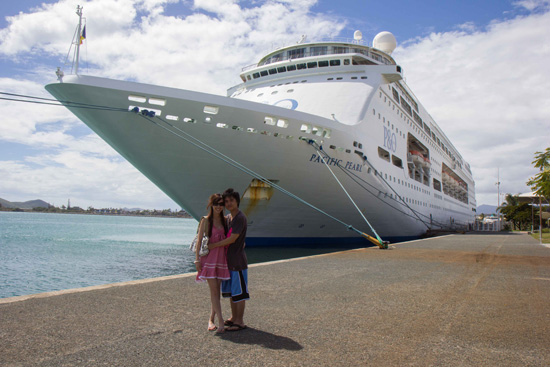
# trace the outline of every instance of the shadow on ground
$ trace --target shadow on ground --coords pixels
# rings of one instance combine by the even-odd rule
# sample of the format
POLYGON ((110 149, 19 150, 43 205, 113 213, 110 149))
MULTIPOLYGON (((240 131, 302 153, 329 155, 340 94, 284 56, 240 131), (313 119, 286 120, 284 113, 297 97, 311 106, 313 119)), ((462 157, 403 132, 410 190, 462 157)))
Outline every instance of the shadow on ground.
POLYGON ((277 350, 282 350, 297 351, 303 349, 301 345, 292 339, 287 337, 277 335, 249 327, 244 330, 233 332, 226 332, 219 336, 221 338, 228 341, 240 344, 258 345, 265 348, 277 350))

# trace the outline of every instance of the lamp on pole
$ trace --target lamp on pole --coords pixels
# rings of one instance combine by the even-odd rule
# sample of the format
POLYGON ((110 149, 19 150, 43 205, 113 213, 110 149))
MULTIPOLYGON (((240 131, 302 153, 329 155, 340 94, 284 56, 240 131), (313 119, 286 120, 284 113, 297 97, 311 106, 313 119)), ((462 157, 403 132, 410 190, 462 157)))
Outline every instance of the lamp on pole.
POLYGON ((499 168, 497 168, 497 184, 496 182, 497 188, 497 192, 498 190, 497 197, 497 209, 498 227, 499 232, 501 228, 500 221, 500 183, 499 172, 499 168))

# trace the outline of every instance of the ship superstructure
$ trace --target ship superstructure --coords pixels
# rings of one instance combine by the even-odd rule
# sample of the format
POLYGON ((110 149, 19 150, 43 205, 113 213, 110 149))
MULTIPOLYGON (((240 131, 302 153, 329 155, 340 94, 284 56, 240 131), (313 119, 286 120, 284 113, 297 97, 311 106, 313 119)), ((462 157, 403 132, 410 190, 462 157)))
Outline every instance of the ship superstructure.
POLYGON ((84 109, 67 104, 68 108, 175 201, 196 218, 204 214, 206 200, 210 194, 231 187, 242 193, 241 209, 247 214, 249 221, 248 243, 257 245, 364 241, 343 226, 255 177, 240 170, 180 137, 186 136, 206 144, 326 212, 357 228, 365 229, 365 223, 343 190, 343 186, 375 229, 384 239, 397 240, 418 237, 429 229, 445 229, 463 227, 474 222, 475 206, 474 182, 469 166, 405 83, 402 69, 391 56, 396 41, 392 34, 383 32, 375 37, 371 48, 356 34, 355 40, 332 40, 324 42, 303 42, 270 52, 254 65, 244 68, 240 75, 242 83, 229 89, 227 97, 164 87, 78 75, 62 76, 60 82, 45 87, 59 100, 122 109, 127 112, 97 109, 84 109))

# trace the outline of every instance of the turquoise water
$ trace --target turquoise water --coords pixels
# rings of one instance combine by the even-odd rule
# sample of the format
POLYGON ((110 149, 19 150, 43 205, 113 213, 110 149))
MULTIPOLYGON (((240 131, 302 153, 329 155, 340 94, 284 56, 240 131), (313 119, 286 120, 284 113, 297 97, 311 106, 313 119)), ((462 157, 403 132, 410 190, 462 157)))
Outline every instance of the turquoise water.
MULTIPOLYGON (((193 219, 113 216, 12 212, 0 212, 0 298, 90 286, 194 272, 194 254, 189 251, 188 247, 196 232, 197 222, 193 219)), ((314 246, 262 247, 246 249, 249 263, 253 263, 325 253, 345 249, 341 247, 314 246)))
POLYGON ((195 234, 197 223, 194 219, 83 215, 5 212, 0 212, 0 298, 139 279, 184 273, 194 270, 194 256, 187 247, 195 234))

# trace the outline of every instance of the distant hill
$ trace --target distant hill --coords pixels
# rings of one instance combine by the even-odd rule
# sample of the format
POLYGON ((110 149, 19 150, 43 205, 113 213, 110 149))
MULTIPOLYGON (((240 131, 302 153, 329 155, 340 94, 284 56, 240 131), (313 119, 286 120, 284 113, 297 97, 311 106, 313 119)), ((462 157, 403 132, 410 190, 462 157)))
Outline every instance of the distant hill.
POLYGON ((483 213, 484 214, 496 214, 496 212, 497 206, 491 205, 485 205, 485 204, 477 207, 477 213, 478 215, 483 213))
POLYGON ((37 199, 24 202, 11 202, 4 199, 0 198, 0 204, 4 207, 10 208, 29 209, 40 207, 49 208, 50 204, 42 200, 37 199))

